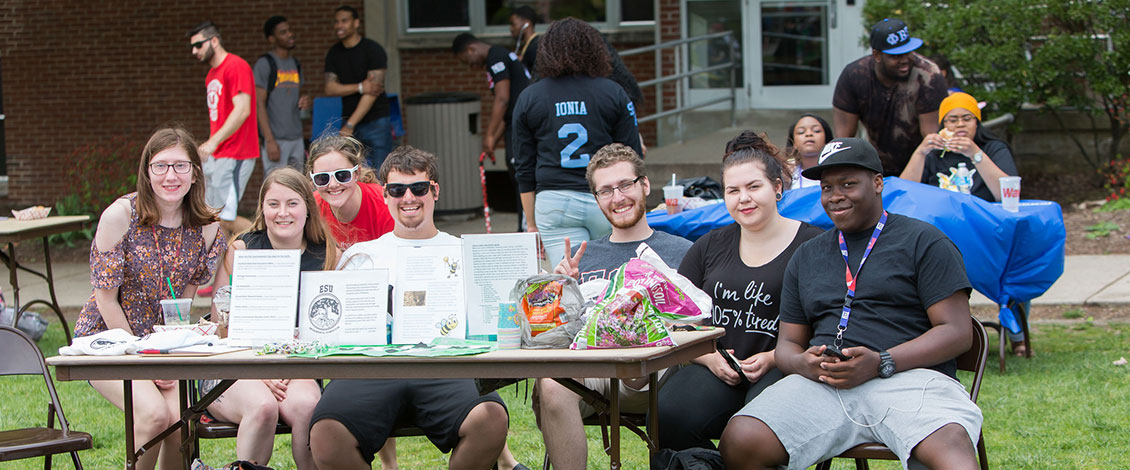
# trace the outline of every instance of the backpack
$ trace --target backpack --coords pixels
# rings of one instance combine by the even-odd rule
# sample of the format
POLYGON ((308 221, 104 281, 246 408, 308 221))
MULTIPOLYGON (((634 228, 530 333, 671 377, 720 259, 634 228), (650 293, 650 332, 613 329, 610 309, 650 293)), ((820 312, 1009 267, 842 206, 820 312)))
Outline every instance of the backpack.
MULTIPOLYGON (((265 53, 259 57, 261 58, 265 58, 269 66, 269 71, 268 80, 266 85, 267 97, 269 100, 269 96, 275 87, 275 84, 277 80, 278 67, 274 57, 270 53, 265 53)), ((301 77, 302 71, 302 67, 297 57, 291 57, 295 62, 298 73, 301 77)))

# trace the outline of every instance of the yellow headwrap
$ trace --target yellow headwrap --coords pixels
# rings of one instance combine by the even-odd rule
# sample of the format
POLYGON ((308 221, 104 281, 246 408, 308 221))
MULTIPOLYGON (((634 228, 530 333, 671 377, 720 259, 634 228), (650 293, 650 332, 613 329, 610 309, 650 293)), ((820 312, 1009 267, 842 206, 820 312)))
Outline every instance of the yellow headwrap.
POLYGON ((969 111, 976 117, 978 121, 981 121, 981 111, 975 98, 968 94, 963 92, 958 92, 950 95, 941 102, 939 109, 939 124, 943 121, 945 116, 954 109, 959 108, 965 109, 969 111))

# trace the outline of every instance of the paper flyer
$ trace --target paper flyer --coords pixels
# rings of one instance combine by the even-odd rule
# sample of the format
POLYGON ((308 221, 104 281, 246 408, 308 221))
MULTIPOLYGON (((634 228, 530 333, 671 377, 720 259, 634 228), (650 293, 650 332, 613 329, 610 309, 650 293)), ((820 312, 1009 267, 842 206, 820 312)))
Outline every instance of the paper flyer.
POLYGON ((301 273, 301 291, 299 301, 298 338, 303 341, 318 341, 330 345, 383 345, 387 343, 388 269, 374 269, 369 270, 335 271, 309 271, 301 273))
POLYGON ((229 343, 234 346, 258 347, 267 343, 288 341, 294 338, 299 281, 301 250, 239 250, 235 252, 232 273, 232 288, 228 335, 229 343))
POLYGON ((507 233, 503 234, 476 234, 462 235, 463 247, 462 258, 466 267, 465 287, 468 335, 477 336, 497 335, 499 302, 509 302, 509 293, 517 281, 538 273, 537 233, 507 233))
POLYGON ((457 338, 462 339, 466 337, 466 315, 463 280, 462 245, 456 243, 425 246, 401 247, 397 254, 397 269, 393 301, 393 322, 392 340, 394 344, 428 343, 438 337, 457 338))

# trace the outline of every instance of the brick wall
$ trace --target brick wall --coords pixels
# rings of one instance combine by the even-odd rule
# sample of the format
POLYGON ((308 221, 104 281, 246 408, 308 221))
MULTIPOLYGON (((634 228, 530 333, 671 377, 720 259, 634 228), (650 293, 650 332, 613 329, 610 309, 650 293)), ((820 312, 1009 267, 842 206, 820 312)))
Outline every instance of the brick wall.
MULTIPOLYGON (((67 165, 69 157, 81 145, 119 135, 144 142, 155 127, 166 122, 182 122, 201 142, 208 134, 204 81, 208 69, 191 55, 185 32, 200 21, 211 20, 221 25, 225 49, 252 62, 269 48, 262 34, 262 23, 274 13, 286 16, 297 37, 296 55, 301 60, 306 78, 305 93, 320 94, 323 86, 322 74, 325 51, 336 41, 331 26, 333 10, 341 0, 296 2, 258 1, 232 6, 231 2, 190 0, 117 3, 50 0, 10 0, 0 5, 0 55, 3 59, 3 87, 9 181, 9 204, 15 207, 37 204, 50 205, 66 193, 67 182, 58 180, 60 166, 67 165)), ((252 209, 257 192, 248 190, 241 206, 252 209)), ((259 169, 249 187, 258 189, 259 169)))

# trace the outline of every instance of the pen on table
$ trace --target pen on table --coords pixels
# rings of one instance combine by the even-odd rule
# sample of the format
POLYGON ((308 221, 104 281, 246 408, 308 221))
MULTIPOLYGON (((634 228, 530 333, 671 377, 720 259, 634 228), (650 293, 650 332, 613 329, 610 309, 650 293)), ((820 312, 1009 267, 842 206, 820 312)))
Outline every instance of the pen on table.
POLYGON ((204 343, 199 343, 179 346, 170 348, 158 349, 142 349, 137 351, 137 354, 169 354, 173 351, 179 349, 196 346, 204 345, 209 346, 213 346, 213 343, 209 342, 202 342, 204 343))

